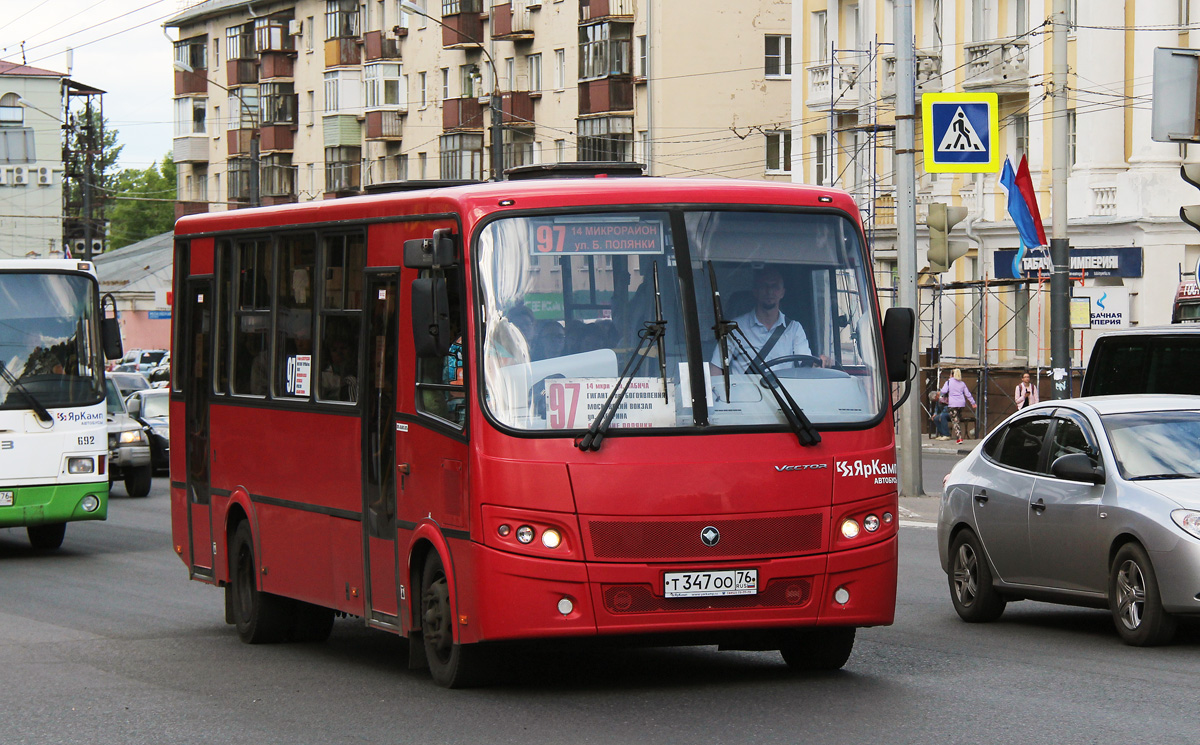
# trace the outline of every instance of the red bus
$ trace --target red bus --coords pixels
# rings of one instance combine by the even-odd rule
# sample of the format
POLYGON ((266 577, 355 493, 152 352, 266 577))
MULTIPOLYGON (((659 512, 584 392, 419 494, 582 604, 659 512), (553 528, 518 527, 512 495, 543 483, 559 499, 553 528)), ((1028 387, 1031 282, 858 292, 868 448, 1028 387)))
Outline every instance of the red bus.
POLYGON ((1200 284, 1195 280, 1185 280, 1179 284, 1173 305, 1171 323, 1200 323, 1200 284))
POLYGON ((892 623, 897 579, 897 478, 889 381, 907 378, 913 313, 893 308, 882 326, 857 207, 843 191, 786 184, 644 178, 572 178, 461 185, 183 217, 176 226, 172 428, 172 522, 174 546, 194 579, 224 587, 226 617, 246 643, 326 639, 338 612, 408 638, 411 666, 428 666, 437 684, 456 688, 481 681, 504 641, 596 637, 640 643, 718 644, 731 649, 779 650, 793 668, 841 668, 852 650, 855 628, 892 623), (759 310, 773 302, 781 335, 767 349, 759 310))

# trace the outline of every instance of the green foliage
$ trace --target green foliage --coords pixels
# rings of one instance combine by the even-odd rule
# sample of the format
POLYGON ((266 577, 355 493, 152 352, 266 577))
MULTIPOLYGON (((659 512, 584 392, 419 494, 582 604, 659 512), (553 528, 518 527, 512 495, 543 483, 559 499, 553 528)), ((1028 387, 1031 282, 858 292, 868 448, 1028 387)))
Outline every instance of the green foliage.
POLYGON ((119 248, 171 230, 175 220, 176 168, 170 152, 163 159, 161 166, 154 164, 146 169, 125 169, 116 175, 112 189, 109 217, 108 250, 119 248))

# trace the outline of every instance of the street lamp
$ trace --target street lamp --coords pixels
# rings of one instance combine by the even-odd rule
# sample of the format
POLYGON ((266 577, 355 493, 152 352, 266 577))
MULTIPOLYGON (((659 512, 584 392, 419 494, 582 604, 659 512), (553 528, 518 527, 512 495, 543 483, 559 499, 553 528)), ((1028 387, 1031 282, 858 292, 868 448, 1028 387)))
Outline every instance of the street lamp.
MULTIPOLYGON (((252 122, 255 126, 250 140, 250 152, 251 166, 248 186, 251 208, 260 206, 259 142, 258 123, 256 119, 252 122)), ((205 76, 205 81, 223 90, 238 100, 240 108, 244 111, 249 109, 244 99, 236 91, 225 86, 220 83, 205 76)), ((173 66, 175 70, 194 74, 195 70, 188 63, 175 59, 173 66)), ((239 130, 241 123, 242 115, 239 111, 239 130)))
POLYGON ((401 0, 400 5, 402 9, 430 20, 444 28, 448 28, 469 42, 476 43, 487 59, 492 72, 493 82, 491 93, 489 97, 491 153, 491 181, 500 181, 503 170, 503 148, 502 110, 497 67, 492 56, 482 41, 463 34, 460 30, 446 26, 440 19, 430 15, 410 0, 401 0))

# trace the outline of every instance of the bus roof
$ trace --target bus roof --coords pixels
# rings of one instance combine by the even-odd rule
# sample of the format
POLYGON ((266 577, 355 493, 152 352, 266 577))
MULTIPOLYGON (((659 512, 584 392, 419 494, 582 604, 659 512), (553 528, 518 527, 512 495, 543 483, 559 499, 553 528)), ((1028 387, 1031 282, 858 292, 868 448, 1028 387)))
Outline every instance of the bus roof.
POLYGON ((46 259, 0 259, 0 271, 27 271, 31 270, 46 271, 78 271, 94 275, 95 271, 93 263, 72 259, 46 259))
POLYGON ((236 230, 268 229, 284 224, 326 223, 347 220, 387 219, 406 215, 469 214, 475 220, 490 212, 505 209, 518 210, 576 206, 611 206, 681 204, 732 204, 825 207, 841 209, 858 219, 858 208, 847 192, 837 189, 776 182, 706 179, 647 178, 536 179, 482 183, 430 189, 349 197, 338 199, 190 215, 179 219, 174 230, 177 236, 236 230))

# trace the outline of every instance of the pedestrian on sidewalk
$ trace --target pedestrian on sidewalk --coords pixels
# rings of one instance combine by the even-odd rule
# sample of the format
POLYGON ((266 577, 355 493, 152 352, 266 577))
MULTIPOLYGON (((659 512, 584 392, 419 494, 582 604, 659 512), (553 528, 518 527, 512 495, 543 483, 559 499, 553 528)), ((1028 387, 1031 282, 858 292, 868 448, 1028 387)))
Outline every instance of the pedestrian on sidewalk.
POLYGON ((962 380, 961 369, 955 368, 952 372, 952 377, 948 379, 941 389, 940 394, 946 398, 950 412, 951 429, 958 444, 963 443, 961 421, 964 410, 968 403, 973 411, 976 407, 976 403, 969 389, 962 380))
POLYGON ((934 426, 934 439, 941 440, 950 440, 949 424, 950 414, 945 400, 938 391, 929 391, 929 405, 930 419, 934 426))
POLYGON ((1031 384, 1031 377, 1029 371, 1022 374, 1021 381, 1016 388, 1014 395, 1014 399, 1018 409, 1022 409, 1039 402, 1039 394, 1036 386, 1031 384))

